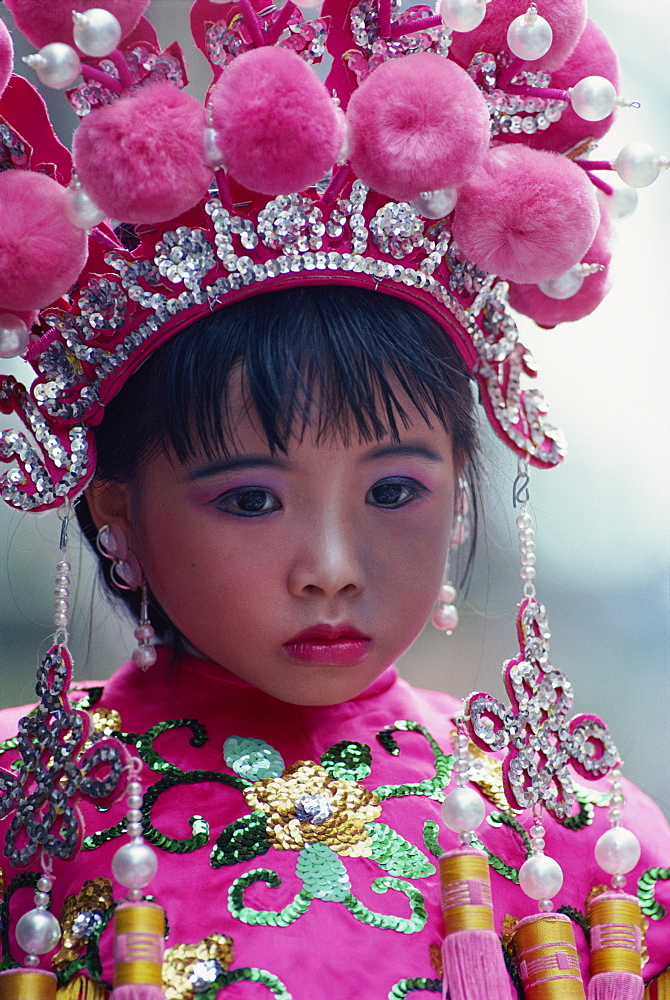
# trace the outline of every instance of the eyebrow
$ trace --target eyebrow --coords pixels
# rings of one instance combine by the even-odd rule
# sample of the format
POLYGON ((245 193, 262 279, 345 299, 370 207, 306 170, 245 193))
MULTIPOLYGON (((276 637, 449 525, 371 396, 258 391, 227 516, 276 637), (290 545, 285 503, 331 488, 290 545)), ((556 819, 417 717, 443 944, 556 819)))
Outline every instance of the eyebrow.
POLYGON ((392 444, 383 446, 375 449, 363 457, 361 461, 367 461, 380 459, 390 457, 416 457, 423 458, 435 463, 439 463, 443 461, 443 457, 436 451, 424 445, 404 443, 405 444, 392 444))
POLYGON ((196 468, 187 475, 191 481, 196 481, 223 473, 254 467, 260 467, 285 469, 289 466, 287 459, 260 454, 218 459, 207 463, 196 468))

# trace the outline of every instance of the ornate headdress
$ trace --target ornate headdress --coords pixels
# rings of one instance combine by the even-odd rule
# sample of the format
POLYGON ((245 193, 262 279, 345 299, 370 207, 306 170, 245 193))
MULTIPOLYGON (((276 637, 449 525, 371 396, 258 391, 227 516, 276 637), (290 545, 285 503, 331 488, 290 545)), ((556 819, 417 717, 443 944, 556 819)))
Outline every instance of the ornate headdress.
POLYGON ((36 511, 58 506, 81 491, 96 469, 92 428, 123 383, 157 346, 202 315, 250 295, 300 284, 351 283, 417 303, 447 330, 479 383, 481 397, 495 431, 520 455, 539 467, 557 465, 564 453, 561 434, 549 423, 540 391, 521 387, 522 376, 536 374, 529 353, 520 342, 507 302, 547 327, 593 310, 608 289, 610 219, 628 212, 634 189, 614 190, 592 171, 613 167, 628 185, 647 185, 667 162, 639 143, 624 148, 613 165, 587 157, 613 119, 619 81, 616 55, 579 0, 547 0, 541 16, 533 3, 443 0, 438 15, 421 5, 402 12, 396 0, 329 0, 311 21, 290 1, 279 10, 251 1, 196 0, 190 15, 193 36, 215 73, 204 107, 183 90, 187 75, 178 45, 162 51, 152 27, 142 16, 147 0, 114 0, 82 13, 83 0, 49 3, 49 17, 35 0, 8 0, 18 26, 41 51, 27 59, 47 86, 65 89, 81 120, 71 154, 54 137, 42 101, 23 79, 11 75, 11 41, 0 32, 0 206, 0 356, 24 355, 38 375, 30 391, 10 377, 0 382, 0 410, 19 413, 31 436, 13 430, 0 435, 0 459, 16 465, 3 477, 2 496, 13 507, 36 511), (324 83, 310 67, 333 57, 324 83))

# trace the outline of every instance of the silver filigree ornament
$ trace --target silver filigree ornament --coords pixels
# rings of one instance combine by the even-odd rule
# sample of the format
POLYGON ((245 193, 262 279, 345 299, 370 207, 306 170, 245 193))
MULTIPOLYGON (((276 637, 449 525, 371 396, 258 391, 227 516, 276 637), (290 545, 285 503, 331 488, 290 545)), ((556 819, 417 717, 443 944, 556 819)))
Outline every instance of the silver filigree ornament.
POLYGON ((605 723, 597 716, 581 714, 567 719, 573 700, 572 686, 566 676, 551 666, 548 650, 549 632, 543 607, 532 597, 527 597, 520 603, 517 621, 521 654, 505 663, 502 675, 511 704, 508 708, 486 693, 469 695, 465 705, 466 720, 472 738, 478 746, 487 751, 508 751, 502 765, 505 791, 510 807, 524 809, 542 805, 559 820, 569 817, 574 809, 575 797, 569 766, 589 781, 606 776, 621 760, 605 723))
POLYGON ((13 866, 24 867, 37 854, 64 859, 72 858, 79 845, 83 833, 78 803, 84 799, 104 806, 122 794, 126 783, 127 751, 118 740, 107 739, 94 743, 87 751, 82 750, 90 737, 91 723, 86 713, 71 708, 66 693, 70 682, 72 665, 66 646, 54 645, 47 653, 38 669, 36 691, 40 700, 34 712, 19 721, 17 745, 20 754, 15 773, 0 768, 0 819, 13 814, 5 837, 4 854, 13 866))

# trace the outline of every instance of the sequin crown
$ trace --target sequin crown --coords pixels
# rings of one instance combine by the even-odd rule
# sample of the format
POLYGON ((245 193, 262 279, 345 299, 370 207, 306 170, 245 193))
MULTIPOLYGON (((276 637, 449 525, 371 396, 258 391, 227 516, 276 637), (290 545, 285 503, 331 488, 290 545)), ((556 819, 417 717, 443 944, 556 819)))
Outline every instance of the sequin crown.
MULTIPOLYGON (((4 223, 0 307, 0 355, 25 357, 37 374, 29 390, 9 375, 0 381, 0 412, 18 414, 28 430, 0 433, 0 459, 14 466, 2 477, 2 499, 20 510, 39 511, 59 506, 82 490, 95 472, 94 426, 103 419, 104 407, 151 352, 194 320, 249 295, 300 285, 349 284, 414 302, 443 326, 479 383, 481 398, 494 429, 513 450, 539 467, 554 466, 565 453, 560 432, 550 424, 541 392, 522 387, 522 377, 536 375, 529 353, 520 342, 507 299, 534 317, 544 326, 591 311, 607 289, 609 220, 596 198, 596 184, 616 210, 621 198, 595 175, 586 154, 614 117, 618 69, 610 46, 574 0, 547 0, 542 12, 512 0, 472 1, 469 27, 459 6, 444 0, 439 14, 421 5, 402 11, 396 0, 328 0, 312 20, 289 1, 279 9, 251 1, 196 0, 191 12, 192 35, 215 73, 204 107, 185 92, 185 64, 178 45, 162 51, 151 24, 141 16, 147 0, 133 0, 136 17, 122 24, 104 7, 71 16, 71 4, 54 0, 74 44, 42 38, 39 24, 21 22, 23 0, 7 0, 18 24, 41 51, 28 59, 46 84, 63 89, 81 119, 71 153, 54 138, 42 101, 24 79, 11 75, 0 100, 0 204, 4 223), (595 66, 590 90, 573 78, 569 60, 595 66), (333 59, 324 84, 311 66, 333 59), (553 31, 548 47, 536 35, 553 31)), ((622 152, 615 169, 636 184, 643 156, 622 152)))

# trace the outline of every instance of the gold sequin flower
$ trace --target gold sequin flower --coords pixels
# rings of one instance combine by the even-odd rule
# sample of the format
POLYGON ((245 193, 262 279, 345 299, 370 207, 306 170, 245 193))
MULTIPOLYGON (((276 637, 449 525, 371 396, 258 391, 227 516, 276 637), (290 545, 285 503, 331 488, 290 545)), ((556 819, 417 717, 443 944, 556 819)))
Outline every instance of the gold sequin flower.
POLYGON ((372 843, 364 825, 380 817, 381 807, 379 798, 363 786, 349 780, 332 778, 321 765, 310 761, 298 761, 278 776, 259 781, 243 791, 249 808, 266 813, 268 839, 278 849, 301 850, 306 844, 320 842, 341 855, 356 857, 371 857, 372 843))
POLYGON ((62 946, 52 961, 55 968, 60 970, 80 955, 90 936, 101 925, 103 913, 113 904, 112 882, 107 878, 94 878, 85 881, 79 893, 67 896, 64 902, 60 920, 62 931, 62 946))
POLYGON ((225 934, 213 933, 196 944, 180 944, 167 949, 164 954, 162 969, 164 993, 166 1000, 187 1000, 212 985, 220 975, 228 970, 233 960, 233 940, 225 934))

